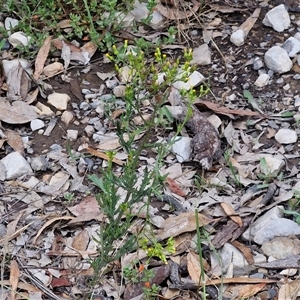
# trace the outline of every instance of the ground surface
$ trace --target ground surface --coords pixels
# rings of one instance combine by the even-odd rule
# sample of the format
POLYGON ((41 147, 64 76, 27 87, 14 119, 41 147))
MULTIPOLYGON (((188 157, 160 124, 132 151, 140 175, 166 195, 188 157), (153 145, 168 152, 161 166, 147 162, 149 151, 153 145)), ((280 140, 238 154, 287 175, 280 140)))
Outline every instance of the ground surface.
MULTIPOLYGON (((295 62, 292 70, 284 74, 273 74, 270 83, 262 88, 257 88, 254 84, 259 74, 252 66, 254 57, 263 58, 265 52, 274 45, 281 43, 297 32, 300 13, 288 12, 294 16, 290 29, 280 33, 262 24, 264 16, 277 1, 269 1, 267 6, 263 8, 244 45, 237 47, 229 41, 233 26, 238 26, 259 6, 259 2, 251 1, 246 5, 241 0, 236 3, 221 3, 237 10, 230 13, 215 12, 222 22, 212 30, 221 34, 210 44, 212 64, 196 67, 207 79, 211 92, 199 100, 217 104, 223 109, 257 111, 257 116, 247 116, 244 112, 236 113, 198 105, 205 115, 217 115, 222 122, 218 129, 222 142, 223 156, 219 161, 215 161, 211 170, 204 172, 204 178, 198 179, 203 173, 199 164, 191 161, 179 164, 171 152, 165 160, 165 169, 184 193, 184 197, 167 185, 163 193, 171 196, 191 209, 185 213, 153 197, 154 216, 161 216, 166 220, 176 216, 176 224, 188 223, 180 235, 158 219, 153 220, 156 234, 164 240, 174 234, 177 253, 168 256, 167 266, 158 260, 152 260, 148 267, 154 270, 154 282, 162 287, 160 299, 205 299, 198 293, 200 266, 195 239, 194 207, 211 220, 207 228, 213 245, 228 268, 220 271, 210 243, 204 242, 203 254, 205 259, 204 267, 209 284, 206 289, 207 299, 293 299, 297 299, 298 271, 299 266, 290 259, 294 256, 298 257, 298 251, 293 251, 274 257, 289 259, 278 266, 262 265, 281 247, 299 248, 299 231, 295 222, 295 232, 278 233, 279 241, 274 237, 269 239, 275 243, 274 252, 261 249, 264 244, 240 236, 257 220, 273 209, 281 206, 280 219, 283 207, 290 210, 291 199, 297 200, 293 192, 298 181, 299 154, 298 143, 282 144, 275 140, 274 135, 280 128, 289 128, 300 134, 298 124, 294 118, 277 115, 288 110, 295 114, 299 111, 294 102, 299 94, 299 79, 294 76, 300 72, 300 67, 295 62), (274 157, 281 152, 284 163, 279 176, 264 171, 259 159, 264 152, 274 157), (221 254, 228 245, 236 247, 238 254, 229 251, 229 262, 221 254), (180 266, 181 282, 177 282, 172 274, 175 262, 180 266), (242 93, 247 89, 257 102, 259 112, 242 93), (229 161, 224 158, 227 149, 233 149, 229 161), (223 181, 224 187, 220 189, 219 180, 223 181), (296 270, 291 276, 287 270, 296 270), (259 188, 254 193, 251 187, 259 188), (241 259, 243 264, 234 264, 241 259)), ((94 108, 83 109, 84 95, 78 95, 69 83, 62 80, 60 74, 46 81, 50 84, 55 92, 67 94, 71 97, 67 110, 74 114, 74 120, 68 125, 61 121, 59 112, 39 95, 36 100, 48 106, 58 115, 57 124, 49 136, 31 130, 29 124, 10 124, 2 122, 3 131, 10 129, 24 136, 29 135, 31 152, 23 154, 29 161, 34 157, 46 156, 48 163, 47 167, 35 171, 33 175, 40 182, 47 183, 59 173, 55 181, 62 185, 48 185, 49 189, 35 189, 38 183, 28 184, 31 174, 18 179, 1 181, 1 226, 3 296, 17 290, 16 299, 88 299, 134 299, 142 293, 143 282, 125 282, 121 276, 121 268, 134 259, 128 254, 110 266, 109 271, 96 282, 91 283, 93 271, 89 264, 89 257, 97 256, 96 244, 91 238, 105 218, 94 197, 97 191, 87 178, 87 174, 105 172, 105 161, 79 149, 86 142, 95 150, 99 144, 85 133, 87 120, 99 116, 94 108), (69 129, 78 130, 78 138, 72 142, 66 138, 69 129), (82 181, 74 187, 71 183, 80 177, 82 181), (63 197, 67 192, 75 195, 68 200, 63 197), (12 275, 17 268, 21 277, 16 281, 17 275, 12 275), (53 151, 53 144, 61 146, 60 150, 53 151), (18 289, 13 286, 15 281, 18 289)), ((81 71, 87 66, 79 66, 65 72, 70 79, 77 79, 80 89, 98 90, 104 82, 97 76, 97 72, 106 73, 114 70, 113 64, 103 63, 103 55, 97 52, 90 62, 90 69, 86 74, 81 71)), ((201 27, 192 26, 181 33, 182 45, 194 48, 203 43, 201 27), (198 35, 192 35, 196 29, 198 35)), ((5 143, 0 152, 2 159, 14 149, 5 143)), ((167 49, 166 53, 172 57, 180 56, 183 50, 179 49, 167 49)), ((155 153, 150 153, 141 160, 141 166, 155 158, 155 153)), ((123 149, 118 149, 121 159, 126 160, 123 149)), ((112 94, 111 90, 104 86, 103 94, 112 94)), ((107 133, 114 132, 114 127, 107 126, 107 133)), ((294 220, 293 215, 285 215, 286 220, 294 220)), ((152 138, 165 132, 153 132, 152 138)), ((140 252, 140 266, 144 257, 140 252)), ((187 24, 192 21, 185 20, 180 24, 187 24)), ((105 116, 99 119, 105 124, 105 116)), ((47 125, 50 119, 44 119, 47 125)), ((178 39, 173 43, 179 45, 178 39)), ((168 138, 169 130, 164 138, 168 138)), ((297 213, 297 206, 293 211, 297 213)))

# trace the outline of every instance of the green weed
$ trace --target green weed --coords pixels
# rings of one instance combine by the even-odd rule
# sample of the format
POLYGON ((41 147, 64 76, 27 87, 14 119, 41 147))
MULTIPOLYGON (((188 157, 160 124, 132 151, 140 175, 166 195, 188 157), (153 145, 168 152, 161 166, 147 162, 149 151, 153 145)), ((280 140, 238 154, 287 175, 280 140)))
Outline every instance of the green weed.
MULTIPOLYGON (((100 274, 107 264, 122 257, 126 253, 132 251, 137 248, 140 242, 138 236, 128 234, 136 216, 132 209, 137 204, 143 203, 147 211, 151 197, 155 196, 159 197, 166 177, 161 175, 160 171, 163 165, 164 158, 168 153, 172 144, 176 139, 189 116, 178 127, 177 132, 171 140, 165 143, 158 142, 152 137, 159 130, 166 130, 168 121, 171 117, 164 107, 169 93, 169 87, 177 78, 180 65, 179 59, 171 61, 157 48, 154 54, 153 62, 145 68, 145 53, 136 47, 133 51, 128 49, 127 42, 121 47, 112 46, 113 53, 107 55, 115 64, 116 70, 120 71, 125 66, 129 68, 129 75, 130 79, 127 83, 124 97, 125 105, 124 113, 115 122, 116 130, 121 145, 128 156, 126 163, 117 174, 113 164, 114 151, 108 153, 109 159, 107 168, 102 172, 102 176, 90 175, 89 178, 99 191, 96 197, 102 210, 106 217, 106 221, 101 225, 101 229, 96 240, 99 246, 99 257, 91 262, 96 274, 100 274), (154 166, 144 166, 142 175, 137 172, 140 165, 140 154, 144 151, 155 151, 157 156, 154 166), (151 104, 152 113, 150 119, 144 119, 142 113, 144 100, 148 100, 151 104), (132 121, 137 114, 144 120, 142 125, 135 125, 132 121), (158 75, 161 71, 165 73, 164 82, 158 83, 158 75), (119 244, 116 250, 116 243, 119 244), (123 191, 121 196, 120 189, 123 191), (139 139, 138 143, 134 142, 139 139)), ((149 256, 158 258, 166 263, 164 254, 165 248, 154 239, 148 239, 146 244, 151 243, 151 247, 147 246, 147 251, 149 256)), ((171 240, 166 247, 170 250, 172 246, 171 240)))

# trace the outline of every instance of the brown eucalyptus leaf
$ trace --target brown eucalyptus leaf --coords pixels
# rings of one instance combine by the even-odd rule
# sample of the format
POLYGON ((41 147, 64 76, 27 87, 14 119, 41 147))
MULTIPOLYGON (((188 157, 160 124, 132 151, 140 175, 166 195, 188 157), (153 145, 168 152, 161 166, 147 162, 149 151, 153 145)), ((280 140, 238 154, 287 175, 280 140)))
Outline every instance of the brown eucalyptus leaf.
POLYGON ((22 139, 20 135, 16 132, 12 130, 8 129, 7 129, 5 133, 6 133, 7 139, 7 143, 16 151, 23 155, 24 149, 24 144, 22 139))
POLYGON ((16 299, 16 292, 18 285, 20 274, 20 270, 18 264, 16 260, 12 260, 10 266, 10 277, 11 291, 11 295, 10 299, 12 300, 16 299))
POLYGON ((42 46, 39 50, 36 58, 35 65, 35 71, 33 76, 35 80, 39 79, 39 77, 41 74, 43 70, 44 66, 45 63, 49 53, 52 39, 52 36, 49 36, 44 42, 42 46))

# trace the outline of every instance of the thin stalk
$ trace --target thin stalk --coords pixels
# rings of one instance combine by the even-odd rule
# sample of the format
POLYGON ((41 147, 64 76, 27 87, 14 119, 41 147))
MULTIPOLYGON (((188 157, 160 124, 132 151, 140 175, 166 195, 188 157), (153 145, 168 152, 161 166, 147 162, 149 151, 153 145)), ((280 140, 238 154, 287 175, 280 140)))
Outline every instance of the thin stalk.
POLYGON ((203 261, 202 248, 202 244, 201 246, 202 241, 200 232, 199 217, 198 212, 199 211, 195 210, 196 227, 197 239, 197 246, 199 255, 201 272, 201 278, 199 278, 203 291, 203 299, 205 300, 206 298, 206 290, 205 277, 203 261))

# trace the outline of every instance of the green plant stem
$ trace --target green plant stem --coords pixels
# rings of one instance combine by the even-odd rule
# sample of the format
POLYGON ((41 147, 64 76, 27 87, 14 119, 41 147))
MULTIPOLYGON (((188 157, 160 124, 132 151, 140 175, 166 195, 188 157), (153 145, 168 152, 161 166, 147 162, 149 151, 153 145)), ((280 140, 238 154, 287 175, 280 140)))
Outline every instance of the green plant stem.
POLYGON ((203 263, 202 246, 202 242, 200 230, 199 217, 198 212, 199 211, 195 210, 196 227, 197 241, 197 247, 199 255, 200 264, 201 272, 201 278, 199 278, 200 282, 201 285, 203 290, 203 294, 204 300, 206 299, 206 291, 205 276, 203 263))

